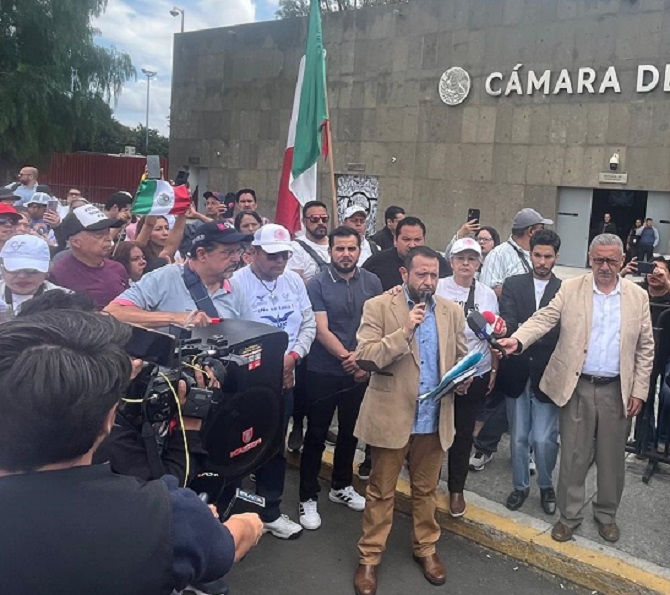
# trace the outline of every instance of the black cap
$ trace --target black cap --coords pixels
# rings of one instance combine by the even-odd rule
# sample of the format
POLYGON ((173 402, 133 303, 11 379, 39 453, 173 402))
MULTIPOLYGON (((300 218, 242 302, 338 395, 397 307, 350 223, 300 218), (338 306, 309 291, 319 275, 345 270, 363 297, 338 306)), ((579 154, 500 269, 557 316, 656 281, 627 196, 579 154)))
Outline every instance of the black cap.
POLYGON ((2 187, 4 188, 0 188, 0 201, 7 201, 11 199, 15 201, 20 199, 21 197, 16 194, 15 191, 10 188, 6 188, 2 187))
POLYGON ((66 239, 82 231, 97 231, 112 228, 116 228, 120 227, 125 223, 121 220, 113 219, 106 217, 102 211, 93 205, 87 204, 72 210, 63 220, 60 226, 61 231, 66 239))
POLYGON ((38 184, 35 188, 35 192, 42 192, 52 196, 52 194, 51 190, 49 186, 45 184, 38 184))
POLYGON ((221 222, 209 222, 201 225, 196 231, 196 235, 192 241, 193 250, 199 244, 207 242, 215 242, 225 244, 230 244, 244 242, 251 242, 254 235, 240 233, 228 224, 221 222))

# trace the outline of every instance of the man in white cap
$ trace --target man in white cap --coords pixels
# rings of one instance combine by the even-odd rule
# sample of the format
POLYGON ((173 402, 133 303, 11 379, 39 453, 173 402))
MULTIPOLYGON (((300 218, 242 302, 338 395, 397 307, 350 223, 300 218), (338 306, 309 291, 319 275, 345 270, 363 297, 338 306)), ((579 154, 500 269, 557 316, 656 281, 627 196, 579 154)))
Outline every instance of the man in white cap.
POLYGON ((53 200, 49 194, 41 191, 37 191, 32 196, 25 204, 30 220, 30 226, 33 231, 43 237, 52 245, 56 245, 56 240, 53 232, 53 228, 57 227, 61 221, 60 217, 56 211, 49 208, 50 204, 53 200))
POLYGON ((23 303, 35 296, 50 290, 62 288, 47 281, 50 262, 50 251, 47 242, 43 239, 34 235, 17 235, 7 241, 0 252, 2 279, 0 283, 0 321, 4 321, 17 315, 23 303))
MULTIPOLYGON (((277 327, 288 334, 288 345, 284 360, 284 432, 287 428, 288 421, 293 409, 294 370, 296 365, 308 354, 316 335, 316 320, 303 280, 298 274, 285 269, 292 250, 290 234, 287 229, 278 224, 266 224, 255 232, 252 246, 255 251, 255 261, 235 273, 231 280, 232 290, 248 297, 254 320, 277 327)), ((270 532, 276 537, 284 539, 295 539, 302 533, 302 527, 279 512, 284 485, 285 461, 282 450, 273 459, 256 472, 257 493, 266 498, 266 506, 261 515, 265 527, 264 532, 270 532)))
POLYGON ((355 205, 347 208, 343 215, 342 225, 356 231, 361 236, 360 257, 357 266, 362 266, 366 260, 381 251, 379 246, 372 241, 368 240, 365 236, 367 225, 367 212, 363 206, 355 205))

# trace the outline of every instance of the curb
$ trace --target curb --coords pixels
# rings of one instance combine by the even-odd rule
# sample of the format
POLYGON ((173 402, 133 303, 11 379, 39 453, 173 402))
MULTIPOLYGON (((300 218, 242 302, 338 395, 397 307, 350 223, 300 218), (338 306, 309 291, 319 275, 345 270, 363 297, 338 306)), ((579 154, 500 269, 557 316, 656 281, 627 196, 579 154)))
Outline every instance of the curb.
MULTIPOLYGON (((514 558, 591 590, 608 595, 670 595, 670 570, 632 556, 610 547, 581 537, 575 537, 572 541, 564 543, 555 542, 550 535, 552 525, 523 513, 509 511, 503 506, 470 492, 466 492, 467 508, 465 516, 455 520, 450 516, 446 489, 440 489, 438 496, 437 520, 443 529, 488 548, 514 558)), ((408 480, 401 476, 396 487, 395 510, 411 516, 411 500, 408 480)), ((320 477, 329 480, 332 472, 333 453, 328 450, 323 455, 320 477)), ((299 467, 299 455, 287 453, 287 461, 294 466, 299 467)), ((366 485, 355 476, 354 483, 359 492, 364 494, 366 485)))

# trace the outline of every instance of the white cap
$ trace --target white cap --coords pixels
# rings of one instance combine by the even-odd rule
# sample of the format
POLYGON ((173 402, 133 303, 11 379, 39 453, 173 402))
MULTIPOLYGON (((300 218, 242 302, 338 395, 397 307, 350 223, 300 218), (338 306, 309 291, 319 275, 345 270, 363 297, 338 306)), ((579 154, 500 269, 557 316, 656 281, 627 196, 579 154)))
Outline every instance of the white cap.
POLYGON ((47 206, 52 199, 50 195, 44 192, 35 192, 29 200, 27 201, 26 206, 33 204, 37 204, 47 206))
POLYGON ((0 252, 0 258, 2 258, 4 268, 11 272, 28 269, 46 273, 49 271, 50 258, 50 252, 49 247, 46 241, 38 236, 25 234, 14 236, 7 241, 0 252))
POLYGON ((368 215, 367 210, 362 206, 358 205, 354 205, 347 208, 344 212, 343 216, 343 220, 347 219, 358 213, 363 213, 367 220, 368 215))
POLYGON ((471 238, 463 238, 455 241, 452 247, 450 252, 450 256, 467 251, 473 251, 477 253, 477 255, 481 257, 482 253, 481 248, 478 242, 471 238))
POLYGON ((291 243, 291 239, 290 234, 286 228, 277 224, 266 224, 258 229, 254 235, 254 239, 251 245, 260 247, 266 252, 272 254, 287 251, 291 252, 293 249, 291 243))

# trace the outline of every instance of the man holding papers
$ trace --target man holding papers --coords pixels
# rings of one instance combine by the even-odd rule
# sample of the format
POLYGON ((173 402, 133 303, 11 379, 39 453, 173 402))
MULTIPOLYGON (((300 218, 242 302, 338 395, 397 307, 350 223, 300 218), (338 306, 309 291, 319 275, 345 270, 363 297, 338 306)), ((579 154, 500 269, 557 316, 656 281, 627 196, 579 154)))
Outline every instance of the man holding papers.
MULTIPOLYGON (((363 534, 358 544, 360 563, 354 579, 356 595, 375 595, 377 588, 377 569, 392 525, 395 487, 404 461, 408 457, 413 503, 413 554, 428 581, 439 586, 447 580, 445 570, 436 553, 435 545, 440 536, 440 528, 435 518, 437 484, 445 452, 452 443, 454 435, 453 393, 441 398, 417 398, 436 388, 444 374, 467 354, 463 310, 454 303, 433 295, 439 278, 439 261, 437 252, 422 246, 410 250, 400 270, 404 289, 395 295, 384 294, 366 302, 357 338, 356 360, 359 366, 371 372, 370 382, 362 404, 354 434, 372 447, 372 469, 367 491, 363 523, 363 534)), ((458 386, 457 391, 466 391, 471 379, 458 386)))

